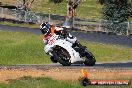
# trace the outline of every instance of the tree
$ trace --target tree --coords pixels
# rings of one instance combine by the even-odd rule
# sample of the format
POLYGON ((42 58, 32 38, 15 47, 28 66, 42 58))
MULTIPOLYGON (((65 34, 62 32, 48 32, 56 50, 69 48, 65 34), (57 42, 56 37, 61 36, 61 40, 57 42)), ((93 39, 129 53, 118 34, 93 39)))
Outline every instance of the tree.
POLYGON ((104 27, 111 31, 115 31, 116 30, 120 31, 120 30, 122 31, 123 29, 124 33, 127 29, 127 23, 125 26, 125 21, 126 23, 132 14, 132 4, 131 0, 98 0, 98 1, 102 6, 103 4, 102 13, 102 18, 105 20, 107 20, 107 23, 106 21, 104 26, 106 26, 104 27))
POLYGON ((74 23, 73 22, 74 18, 76 15, 76 10, 80 2, 80 0, 67 0, 67 9, 66 22, 62 25, 64 26, 71 27, 69 28, 74 27, 74 23))
POLYGON ((32 4, 35 0, 18 0, 19 3, 22 3, 19 8, 21 8, 26 11, 28 11, 30 8, 32 4))

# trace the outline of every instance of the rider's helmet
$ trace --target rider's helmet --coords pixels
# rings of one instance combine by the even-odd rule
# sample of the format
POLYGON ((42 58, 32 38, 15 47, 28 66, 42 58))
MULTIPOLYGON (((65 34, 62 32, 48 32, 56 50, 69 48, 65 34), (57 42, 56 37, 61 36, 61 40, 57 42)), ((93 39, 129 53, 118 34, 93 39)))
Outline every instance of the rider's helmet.
POLYGON ((49 32, 50 26, 51 25, 47 22, 44 23, 43 22, 40 26, 40 29, 43 34, 45 35, 49 32))

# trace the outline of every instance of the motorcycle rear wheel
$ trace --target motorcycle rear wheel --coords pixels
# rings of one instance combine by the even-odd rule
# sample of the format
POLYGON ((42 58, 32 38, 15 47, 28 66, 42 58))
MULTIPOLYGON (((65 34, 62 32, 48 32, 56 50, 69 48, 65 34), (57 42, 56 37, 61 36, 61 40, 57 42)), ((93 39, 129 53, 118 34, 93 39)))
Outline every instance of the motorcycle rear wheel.
POLYGON ((94 66, 96 61, 95 58, 91 52, 87 52, 85 56, 86 58, 86 59, 84 63, 86 66, 94 66))

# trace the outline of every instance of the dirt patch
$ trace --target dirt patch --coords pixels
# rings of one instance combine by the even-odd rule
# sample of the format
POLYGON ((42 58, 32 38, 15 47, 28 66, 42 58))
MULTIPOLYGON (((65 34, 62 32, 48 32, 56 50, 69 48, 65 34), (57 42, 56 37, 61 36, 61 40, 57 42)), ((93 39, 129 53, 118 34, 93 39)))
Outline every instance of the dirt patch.
MULTIPOLYGON (((50 77, 54 79, 61 80, 70 80, 72 81, 77 80, 82 76, 81 71, 81 69, 60 69, 56 68, 56 69, 45 70, 41 70, 35 69, 28 68, 24 69, 0 69, 0 83, 5 82, 9 82, 6 80, 10 79, 14 79, 19 78, 24 76, 39 77, 50 77)), ((88 76, 89 76, 90 79, 116 79, 120 78, 118 79, 125 78, 132 78, 132 70, 117 70, 101 69, 88 69, 90 70, 85 70, 89 72, 88 76)))

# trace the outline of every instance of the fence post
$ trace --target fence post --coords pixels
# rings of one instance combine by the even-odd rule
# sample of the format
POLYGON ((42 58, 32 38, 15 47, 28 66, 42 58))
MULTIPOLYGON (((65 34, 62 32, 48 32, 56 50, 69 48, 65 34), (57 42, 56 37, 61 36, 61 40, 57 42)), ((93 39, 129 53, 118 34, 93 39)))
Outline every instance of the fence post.
POLYGON ((74 28, 74 20, 75 20, 73 16, 72 18, 72 28, 74 28))
POLYGON ((99 22, 99 27, 98 31, 101 31, 101 18, 99 22))
POLYGON ((27 16, 26 10, 25 12, 25 17, 24 21, 26 22, 27 16))
POLYGON ((128 23, 128 27, 126 31, 126 35, 129 35, 130 24, 128 20, 127 25, 128 23))

